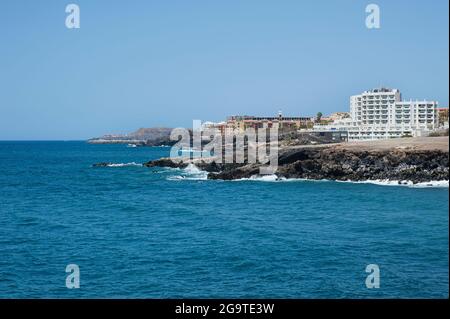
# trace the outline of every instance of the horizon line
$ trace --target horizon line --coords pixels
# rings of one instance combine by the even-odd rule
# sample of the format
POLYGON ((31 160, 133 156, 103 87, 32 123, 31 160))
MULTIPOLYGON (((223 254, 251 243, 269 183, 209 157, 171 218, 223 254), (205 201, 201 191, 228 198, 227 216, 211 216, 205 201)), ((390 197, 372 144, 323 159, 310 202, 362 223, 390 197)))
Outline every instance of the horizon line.
POLYGON ((0 142, 70 142, 87 141, 90 139, 0 139, 0 142))

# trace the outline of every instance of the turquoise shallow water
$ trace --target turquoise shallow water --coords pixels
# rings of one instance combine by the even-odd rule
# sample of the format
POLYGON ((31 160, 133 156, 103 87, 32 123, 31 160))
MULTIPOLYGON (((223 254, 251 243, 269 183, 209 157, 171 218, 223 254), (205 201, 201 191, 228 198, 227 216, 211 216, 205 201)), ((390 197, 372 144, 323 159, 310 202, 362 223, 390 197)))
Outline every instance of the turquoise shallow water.
POLYGON ((448 188, 434 188, 420 189, 347 183, 302 181, 288 182, 235 181, 204 181, 201 172, 140 167, 135 165, 100 168, 90 167, 95 162, 138 163, 168 155, 169 148, 128 148, 123 145, 90 145, 83 142, 0 142, 0 298, 42 298, 130 297, 147 298, 197 297, 348 298, 379 298, 448 297, 448 188), (69 290, 65 286, 65 266, 72 263, 80 265, 81 288, 69 290), (378 263, 381 273, 380 289, 367 289, 365 285, 365 266, 378 263))

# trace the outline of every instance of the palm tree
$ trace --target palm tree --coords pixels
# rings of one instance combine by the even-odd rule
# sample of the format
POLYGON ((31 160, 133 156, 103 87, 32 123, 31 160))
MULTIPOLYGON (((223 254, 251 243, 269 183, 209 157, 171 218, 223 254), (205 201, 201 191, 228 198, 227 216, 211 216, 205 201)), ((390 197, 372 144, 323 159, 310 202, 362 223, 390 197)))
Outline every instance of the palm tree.
POLYGON ((319 123, 320 123, 321 119, 323 115, 321 112, 318 112, 316 116, 316 122, 319 123))

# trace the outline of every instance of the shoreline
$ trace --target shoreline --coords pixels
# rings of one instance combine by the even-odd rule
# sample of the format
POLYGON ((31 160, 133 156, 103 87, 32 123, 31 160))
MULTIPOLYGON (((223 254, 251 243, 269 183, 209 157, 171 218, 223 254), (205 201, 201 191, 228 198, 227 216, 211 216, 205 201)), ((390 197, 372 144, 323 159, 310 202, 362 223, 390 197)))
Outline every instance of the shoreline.
POLYGON ((236 180, 230 180, 236 182, 246 181, 269 182, 333 182, 338 183, 361 184, 368 184, 380 186, 408 187, 415 188, 449 188, 450 181, 446 180, 423 182, 418 183, 414 184, 412 181, 404 180, 403 181, 397 180, 363 180, 359 181, 345 180, 312 179, 290 178, 279 178, 276 176, 271 175, 259 176, 254 175, 249 178, 238 179, 236 180))
MULTIPOLYGON (((434 137, 430 138, 411 138, 363 142, 316 145, 288 146, 280 146, 278 160, 278 168, 274 175, 281 179, 300 179, 346 181, 356 182, 377 181, 407 181, 413 184, 447 181, 449 180, 449 162, 448 137, 434 137)), ((259 174, 260 164, 239 164, 233 163, 227 164, 217 163, 212 159, 191 159, 178 162, 173 161, 169 158, 162 158, 142 164, 147 167, 171 167, 186 168, 190 163, 208 173, 207 179, 238 180, 255 176, 264 177, 259 174)))

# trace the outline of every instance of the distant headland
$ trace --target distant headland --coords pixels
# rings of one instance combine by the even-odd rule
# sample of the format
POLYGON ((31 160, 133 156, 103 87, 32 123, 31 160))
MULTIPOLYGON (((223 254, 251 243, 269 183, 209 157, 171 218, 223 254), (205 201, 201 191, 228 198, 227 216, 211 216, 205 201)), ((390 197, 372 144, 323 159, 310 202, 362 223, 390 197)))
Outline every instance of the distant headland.
POLYGON ((93 144, 132 144, 138 146, 151 146, 172 145, 176 142, 170 140, 170 134, 173 128, 159 127, 153 128, 141 128, 134 132, 127 134, 110 134, 104 135, 100 137, 90 139, 86 142, 93 144))

